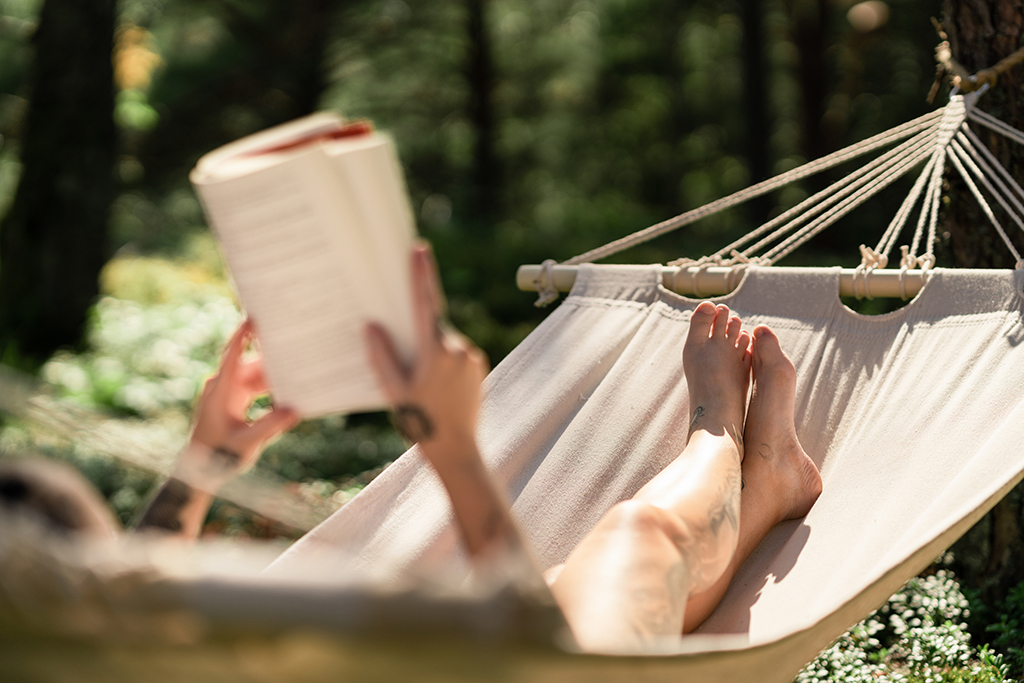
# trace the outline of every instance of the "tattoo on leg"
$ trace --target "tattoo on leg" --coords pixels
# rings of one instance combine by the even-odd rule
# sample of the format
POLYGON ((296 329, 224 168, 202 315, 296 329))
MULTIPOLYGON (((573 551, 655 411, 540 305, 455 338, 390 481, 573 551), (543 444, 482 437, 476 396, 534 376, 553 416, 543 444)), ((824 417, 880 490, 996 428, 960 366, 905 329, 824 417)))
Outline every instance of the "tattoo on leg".
POLYGON ((727 520, 735 531, 739 529, 739 493, 743 486, 742 476, 733 475, 725 483, 721 492, 723 502, 718 508, 711 511, 709 521, 712 533, 717 537, 723 523, 727 520))
POLYGON ((689 427, 691 430, 695 428, 700 419, 704 414, 705 410, 702 406, 698 406, 694 411, 689 427))
POLYGON ((681 631, 688 589, 688 570, 683 560, 669 567, 664 578, 664 585, 660 582, 635 587, 630 591, 629 620, 640 638, 675 634, 681 631))
POLYGON ((190 502, 192 495, 192 489, 185 483, 177 479, 171 478, 162 487, 144 514, 138 525, 138 529, 149 528, 157 528, 167 530, 176 533, 182 531, 181 511, 190 502))
POLYGON ((419 442, 429 439, 434 433, 434 425, 422 408, 414 404, 403 404, 396 407, 395 414, 398 429, 404 437, 413 442, 419 442))
POLYGON ((763 459, 768 460, 772 460, 775 454, 771 446, 767 443, 762 443, 758 450, 759 454, 763 459))

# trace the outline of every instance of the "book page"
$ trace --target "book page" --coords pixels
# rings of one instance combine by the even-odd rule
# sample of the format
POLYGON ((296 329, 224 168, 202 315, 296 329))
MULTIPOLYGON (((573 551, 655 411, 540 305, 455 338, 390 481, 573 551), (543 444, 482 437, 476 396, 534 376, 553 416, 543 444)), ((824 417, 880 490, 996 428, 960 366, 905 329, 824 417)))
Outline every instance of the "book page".
POLYGON ((325 150, 334 163, 340 176, 340 185, 348 189, 349 193, 336 195, 339 201, 352 201, 359 222, 365 229, 359 233, 344 231, 342 237, 352 243, 343 245, 347 252, 365 254, 364 258, 349 264, 353 283, 373 320, 385 326, 393 338, 396 348, 405 361, 411 363, 415 349, 415 331, 413 319, 409 257, 415 238, 415 225, 400 165, 389 138, 379 134, 362 140, 325 144, 325 150))
POLYGON ((369 367, 363 341, 363 328, 367 319, 363 296, 352 286, 350 262, 367 258, 351 252, 342 236, 346 230, 359 230, 349 193, 339 181, 334 166, 318 145, 290 155, 282 162, 233 179, 209 183, 194 178, 209 218, 220 240, 236 286, 248 314, 254 319, 274 399, 281 405, 292 407, 305 417, 383 408, 385 403, 369 367))

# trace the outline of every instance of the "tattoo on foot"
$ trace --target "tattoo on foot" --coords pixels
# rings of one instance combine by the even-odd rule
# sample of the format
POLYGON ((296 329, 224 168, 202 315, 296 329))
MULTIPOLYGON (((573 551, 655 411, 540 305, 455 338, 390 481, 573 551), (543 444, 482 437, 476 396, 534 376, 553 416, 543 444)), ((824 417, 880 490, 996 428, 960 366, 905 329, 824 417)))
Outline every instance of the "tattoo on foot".
POLYGON ((771 446, 767 443, 762 443, 759 448, 758 452, 761 458, 767 460, 772 460, 775 454, 771 446))
POLYGON ((403 404, 396 407, 395 414, 398 429, 407 440, 414 442, 424 441, 433 435, 434 429, 432 422, 422 408, 413 404, 403 404))
POLYGON ((182 531, 183 525, 180 515, 182 510, 190 502, 192 495, 192 489, 185 483, 177 479, 171 478, 166 482, 144 514, 138 525, 138 529, 151 528, 158 528, 177 533, 182 531))
POLYGON ((694 411, 689 427, 692 430, 696 426, 698 422, 703 416, 705 411, 702 406, 698 406, 694 411))

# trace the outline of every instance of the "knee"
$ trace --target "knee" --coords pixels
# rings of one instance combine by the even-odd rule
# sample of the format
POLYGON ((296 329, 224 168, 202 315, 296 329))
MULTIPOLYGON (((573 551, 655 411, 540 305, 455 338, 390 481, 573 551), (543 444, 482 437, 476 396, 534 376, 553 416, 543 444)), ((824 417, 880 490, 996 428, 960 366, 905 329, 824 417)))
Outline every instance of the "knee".
POLYGON ((687 545, 693 540, 693 534, 675 514, 645 501, 632 499, 616 503, 605 515, 601 522, 607 529, 628 533, 639 538, 657 538, 666 540, 676 547, 687 545))

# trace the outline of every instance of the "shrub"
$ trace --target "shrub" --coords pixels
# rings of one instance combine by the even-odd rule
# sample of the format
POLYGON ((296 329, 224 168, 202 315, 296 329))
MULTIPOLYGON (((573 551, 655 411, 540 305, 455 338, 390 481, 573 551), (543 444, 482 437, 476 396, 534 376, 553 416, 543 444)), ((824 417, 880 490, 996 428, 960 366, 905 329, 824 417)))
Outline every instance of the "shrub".
POLYGON ((940 569, 933 574, 912 579, 880 608, 837 640, 805 668, 796 678, 797 683, 851 682, 894 683, 1003 683, 1010 669, 1001 656, 984 647, 976 651, 971 645, 965 620, 969 615, 968 602, 951 572, 940 569))

